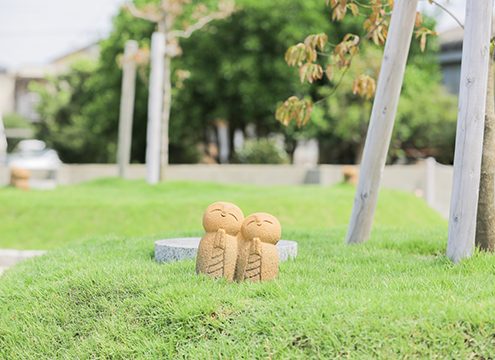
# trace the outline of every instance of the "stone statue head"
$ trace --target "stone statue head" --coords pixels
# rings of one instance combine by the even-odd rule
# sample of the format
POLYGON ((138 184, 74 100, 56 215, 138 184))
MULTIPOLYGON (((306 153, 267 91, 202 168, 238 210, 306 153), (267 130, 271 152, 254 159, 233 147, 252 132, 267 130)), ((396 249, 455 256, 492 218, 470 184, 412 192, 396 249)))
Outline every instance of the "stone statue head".
POLYGON ((244 218, 242 210, 234 204, 226 202, 217 202, 210 205, 206 210, 203 217, 203 226, 206 232, 214 232, 222 228, 228 234, 234 236, 238 234, 241 228, 244 218))
POLYGON ((244 240, 250 241, 254 238, 259 238, 261 242, 272 244, 274 245, 277 244, 280 239, 281 235, 281 226, 277 218, 272 215, 265 213, 254 213, 256 214, 249 215, 244 221, 241 229, 244 240))

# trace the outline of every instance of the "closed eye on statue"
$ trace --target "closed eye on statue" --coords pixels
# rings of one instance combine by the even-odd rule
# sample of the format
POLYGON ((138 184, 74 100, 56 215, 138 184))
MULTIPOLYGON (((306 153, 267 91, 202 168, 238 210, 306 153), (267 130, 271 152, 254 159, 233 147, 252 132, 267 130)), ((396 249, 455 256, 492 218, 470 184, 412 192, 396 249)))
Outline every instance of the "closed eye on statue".
POLYGON ((223 211, 220 209, 215 209, 210 212, 219 211, 223 211))
POLYGON ((251 224, 257 222, 254 220, 250 221, 246 226, 249 226, 251 224))
POLYGON ((231 213, 228 214, 231 215, 233 217, 234 217, 235 220, 238 221, 237 217, 233 214, 231 213))
POLYGON ((266 222, 273 225, 273 223, 271 221, 267 220, 263 220, 263 222, 266 222))

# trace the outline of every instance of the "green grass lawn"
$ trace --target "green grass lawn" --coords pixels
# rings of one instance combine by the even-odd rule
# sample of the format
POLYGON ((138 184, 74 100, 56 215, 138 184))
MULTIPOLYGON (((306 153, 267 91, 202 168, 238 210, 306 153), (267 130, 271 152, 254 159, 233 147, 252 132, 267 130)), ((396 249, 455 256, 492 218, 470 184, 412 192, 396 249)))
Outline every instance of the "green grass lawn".
MULTIPOLYGON (((246 215, 256 212, 267 212, 276 216, 280 221, 284 230, 297 229, 328 229, 334 226, 348 225, 355 191, 355 187, 345 184, 326 188, 318 186, 278 186, 270 187, 239 185, 221 185, 210 183, 178 182, 167 182, 152 187, 143 181, 127 181, 116 179, 104 179, 74 186, 60 187, 53 191, 23 191, 9 187, 0 188, 0 248, 29 249, 52 249, 75 240, 94 235, 139 236, 162 235, 176 231, 202 231, 202 215, 207 206, 216 201, 228 201, 239 205, 246 215)), ((374 224, 396 227, 446 225, 445 221, 434 211, 427 207, 424 201, 411 194, 399 191, 383 190, 380 196, 374 224)))
POLYGON ((446 227, 398 229, 378 227, 372 240, 362 246, 344 246, 346 227, 339 226, 328 230, 286 231, 286 237, 299 242, 298 259, 281 263, 278 280, 265 283, 229 283, 196 275, 194 260, 162 264, 153 260, 153 237, 124 238, 111 236, 90 238, 19 264, 6 272, 0 279, 0 359, 143 359, 268 359, 349 358, 485 359, 495 359, 495 264, 492 256, 478 255, 454 267, 445 257, 446 227))
MULTIPOLYGON (((495 359, 495 259, 492 255, 480 254, 455 266, 445 256, 447 237, 446 221, 427 208, 422 200, 403 192, 385 191, 381 193, 372 239, 362 246, 345 246, 344 241, 355 188, 344 185, 333 187, 261 187, 172 182, 153 187, 141 182, 106 180, 59 189, 54 192, 21 192, 10 189, 0 189, 2 228, 23 220, 22 210, 29 213, 38 230, 18 225, 8 228, 9 239, 20 237, 26 241, 38 233, 39 237, 27 247, 48 248, 46 239, 54 250, 41 257, 27 260, 6 271, 0 279, 0 359, 277 359, 344 358, 495 359), (159 264, 153 258, 155 239, 173 236, 201 236, 201 216, 207 205, 216 200, 236 202, 247 214, 257 211, 271 212, 282 220, 283 238, 298 241, 298 258, 281 264, 278 280, 264 283, 231 283, 196 275, 194 260, 159 264), (64 237, 58 239, 57 228, 64 237), (15 214, 8 215, 9 206, 15 214)), ((2 248, 18 242, 3 239, 2 248)))

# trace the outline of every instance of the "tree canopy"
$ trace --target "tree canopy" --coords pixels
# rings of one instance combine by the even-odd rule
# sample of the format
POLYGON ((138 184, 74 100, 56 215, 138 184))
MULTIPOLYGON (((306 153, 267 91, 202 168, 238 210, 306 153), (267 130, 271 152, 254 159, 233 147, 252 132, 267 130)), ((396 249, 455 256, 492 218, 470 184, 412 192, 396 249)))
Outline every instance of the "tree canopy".
MULTIPOLYGON (((303 40, 308 33, 325 32, 331 42, 341 38, 347 33, 361 31, 362 19, 350 17, 339 23, 331 22, 331 10, 324 1, 238 0, 236 12, 228 19, 215 21, 189 38, 179 40, 184 54, 172 60, 173 99, 170 124, 170 163, 193 162, 199 160, 197 144, 207 138, 207 128, 213 126, 217 120, 228 121, 231 135, 235 129, 243 130, 248 123, 255 123, 258 136, 264 136, 271 132, 283 132, 290 144, 299 138, 317 137, 322 145, 322 161, 335 163, 352 162, 359 158, 359 150, 365 135, 371 105, 351 93, 349 80, 316 110, 309 126, 299 131, 293 127, 285 128, 275 120, 274 113, 281 100, 293 94, 318 100, 330 92, 335 85, 327 80, 301 85, 296 70, 287 66, 283 56, 289 46, 303 40)), ((156 29, 154 24, 132 16, 122 9, 114 19, 114 27, 108 39, 101 41, 101 56, 98 63, 83 62, 74 65, 68 74, 50 80, 52 85, 44 89, 38 88, 43 97, 38 107, 42 120, 38 136, 59 151, 63 162, 115 162, 122 73, 117 61, 127 40, 138 40, 140 47, 149 47, 151 34, 156 29)), ((417 41, 411 52, 399 110, 399 121, 391 153, 392 157, 400 156, 407 146, 427 147, 439 140, 451 123, 449 108, 453 104, 439 87, 439 71, 434 42, 428 42, 426 53, 420 53, 417 41), (415 110, 416 99, 421 103, 425 110, 419 113, 415 110), (431 130, 432 123, 436 130, 431 130)), ((144 162, 145 156, 149 67, 141 66, 138 70, 131 159, 135 162, 144 162)), ((370 72, 377 72, 381 54, 372 44, 361 55, 360 65, 370 72)), ((141 7, 146 1, 142 0, 135 5, 141 7)))

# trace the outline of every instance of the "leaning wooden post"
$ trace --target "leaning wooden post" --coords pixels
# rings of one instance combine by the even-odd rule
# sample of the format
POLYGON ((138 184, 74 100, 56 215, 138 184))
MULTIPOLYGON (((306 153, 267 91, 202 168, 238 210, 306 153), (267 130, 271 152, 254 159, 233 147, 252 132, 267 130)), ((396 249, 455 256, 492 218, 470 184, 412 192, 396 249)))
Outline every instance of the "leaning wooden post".
POLYGON ((151 43, 151 56, 150 58, 151 66, 149 92, 148 109, 147 143, 146 156, 146 179, 149 184, 158 184, 160 177, 160 159, 161 137, 161 120, 162 112, 164 65, 166 35, 162 32, 156 32, 152 34, 151 43))
POLYGON ((117 155, 118 168, 119 172, 119 177, 126 177, 127 173, 127 168, 130 162, 132 135, 132 129, 135 93, 136 63, 135 56, 138 50, 138 42, 133 40, 128 40, 125 45, 125 48, 123 62, 123 74, 121 100, 120 106, 119 129, 119 133, 117 155))
POLYGON ((366 139, 358 183, 346 240, 347 244, 361 243, 370 237, 372 225, 378 197, 380 182, 385 165, 403 79, 407 58, 415 22, 418 0, 396 0, 394 6, 386 43, 371 116, 368 134, 366 139))
POLYGON ((488 72, 488 62, 490 54, 490 34, 493 6, 493 0, 468 0, 466 4, 466 15, 463 42, 459 104, 454 162, 454 173, 450 211, 447 256, 455 263, 472 255, 475 242, 476 220, 482 151, 488 72))

